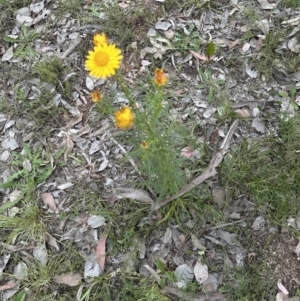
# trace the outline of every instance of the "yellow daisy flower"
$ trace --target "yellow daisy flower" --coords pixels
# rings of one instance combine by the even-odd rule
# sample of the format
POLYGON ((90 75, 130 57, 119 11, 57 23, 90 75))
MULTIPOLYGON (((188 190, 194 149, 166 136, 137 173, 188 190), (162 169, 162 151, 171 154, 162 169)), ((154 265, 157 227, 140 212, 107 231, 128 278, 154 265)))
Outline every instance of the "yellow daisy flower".
POLYGON ((95 46, 93 50, 88 52, 85 63, 85 68, 89 71, 89 75, 98 78, 106 78, 111 76, 115 74, 116 70, 120 68, 121 60, 123 57, 121 54, 121 50, 117 48, 115 44, 103 44, 95 46))
POLYGON ((128 129, 126 128, 131 128, 133 125, 134 120, 134 116, 130 108, 131 107, 125 107, 120 110, 116 112, 115 113, 115 117, 116 127, 120 128, 123 130, 128 129))
POLYGON ((163 69, 158 69, 158 67, 155 71, 154 79, 154 83, 158 86, 165 86, 167 84, 168 80, 168 78, 164 72, 163 69))
POLYGON ((95 103, 100 102, 100 100, 101 100, 103 96, 99 90, 96 90, 90 93, 90 94, 92 102, 95 103))
POLYGON ((106 35, 105 33, 100 33, 102 34, 95 34, 93 37, 93 44, 96 46, 100 45, 107 44, 109 40, 106 35))
POLYGON ((145 149, 146 148, 148 148, 148 143, 145 141, 144 140, 141 144, 141 147, 145 149))

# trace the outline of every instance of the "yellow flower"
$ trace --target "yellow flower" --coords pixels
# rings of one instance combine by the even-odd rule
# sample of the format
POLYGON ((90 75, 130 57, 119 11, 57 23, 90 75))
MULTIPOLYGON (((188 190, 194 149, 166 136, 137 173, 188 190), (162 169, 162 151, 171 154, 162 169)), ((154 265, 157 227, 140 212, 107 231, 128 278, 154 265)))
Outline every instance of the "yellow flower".
POLYGON ((164 69, 158 69, 158 67, 155 71, 154 82, 157 86, 164 86, 166 85, 168 81, 168 77, 165 74, 163 70, 164 69))
POLYGON ((89 75, 98 78, 106 78, 115 74, 117 69, 120 68, 120 64, 123 57, 121 54, 121 50, 117 48, 115 44, 104 44, 95 46, 93 50, 88 52, 85 63, 85 68, 89 71, 89 75))
POLYGON ((141 147, 145 149, 146 148, 148 148, 148 143, 145 141, 144 140, 141 144, 141 147))
POLYGON ((116 127, 120 128, 123 130, 128 129, 126 128, 131 128, 133 125, 134 120, 134 116, 132 112, 131 111, 130 107, 125 107, 120 110, 116 112, 115 113, 115 117, 116 127))
POLYGON ((99 90, 96 90, 90 93, 90 94, 92 102, 96 103, 99 102, 101 101, 99 100, 101 100, 103 96, 99 90))
POLYGON ((107 44, 109 40, 106 35, 105 33, 100 33, 102 34, 95 34, 93 37, 93 44, 96 46, 100 45, 107 44))

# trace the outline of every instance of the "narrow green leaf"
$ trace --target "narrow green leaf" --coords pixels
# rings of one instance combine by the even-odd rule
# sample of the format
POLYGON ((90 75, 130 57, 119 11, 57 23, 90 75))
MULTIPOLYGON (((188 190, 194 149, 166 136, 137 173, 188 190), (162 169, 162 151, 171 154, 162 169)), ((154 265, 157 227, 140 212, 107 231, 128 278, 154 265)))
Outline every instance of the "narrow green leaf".
POLYGON ((18 301, 24 301, 26 297, 26 295, 25 291, 20 291, 17 295, 15 300, 18 301))
POLYGON ((158 259, 156 262, 156 265, 159 270, 163 273, 165 273, 166 269, 163 263, 158 259))
POLYGON ((215 46, 213 42, 214 41, 210 41, 208 45, 207 46, 205 53, 209 58, 213 56, 215 53, 215 46))

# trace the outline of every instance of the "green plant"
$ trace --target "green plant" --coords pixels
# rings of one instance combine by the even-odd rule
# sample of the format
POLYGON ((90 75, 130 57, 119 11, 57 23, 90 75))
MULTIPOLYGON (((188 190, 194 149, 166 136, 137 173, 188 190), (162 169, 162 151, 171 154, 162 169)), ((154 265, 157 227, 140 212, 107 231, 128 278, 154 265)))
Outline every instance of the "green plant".
POLYGON ((98 6, 96 6, 93 2, 91 6, 88 6, 88 10, 90 14, 94 17, 95 16, 99 16, 100 12, 100 10, 98 6))
POLYGON ((287 120, 281 120, 278 134, 281 141, 274 139, 249 144, 246 140, 235 150, 232 152, 232 156, 222 163, 220 177, 224 185, 230 187, 235 191, 242 191, 253 198, 257 202, 258 206, 269 212, 274 221, 279 222, 285 217, 298 214, 298 206, 300 189, 298 184, 300 180, 300 158, 298 153, 300 133, 299 126, 300 118, 297 116, 287 120))
POLYGON ((6 36, 4 38, 5 41, 13 43, 18 43, 18 47, 14 53, 14 57, 20 57, 27 60, 34 59, 32 58, 36 57, 36 53, 33 47, 33 43, 35 39, 39 37, 39 34, 34 30, 30 30, 28 26, 23 25, 22 24, 20 33, 20 37, 16 39, 6 36))
POLYGON ((80 298, 80 301, 97 301, 100 295, 103 301, 108 301, 112 300, 119 301, 130 301, 134 300, 139 301, 154 301, 158 300, 163 301, 167 301, 170 299, 163 294, 162 294, 156 284, 150 281, 147 281, 143 278, 133 275, 123 275, 116 281, 115 277, 112 272, 110 277, 106 276, 101 277, 93 282, 91 286, 83 292, 80 298))
POLYGON ((245 17, 245 19, 250 21, 250 22, 254 23, 260 19, 261 18, 258 12, 259 12, 258 6, 257 8, 256 6, 249 4, 251 5, 246 5, 243 11, 243 13, 245 17))
POLYGON ((0 213, 8 208, 13 206, 22 199, 28 201, 34 192, 37 185, 41 183, 49 177, 52 173, 53 169, 49 163, 49 159, 48 155, 43 153, 43 149, 39 148, 35 150, 31 150, 28 145, 24 144, 22 153, 13 152, 13 160, 9 163, 14 167, 14 171, 12 175, 10 175, 5 183, 0 184, 0 188, 8 188, 19 189, 22 193, 18 196, 14 202, 6 203, 0 207, 0 213))
POLYGON ((223 286, 219 291, 229 293, 229 297, 228 301, 246 301, 259 300, 263 301, 269 296, 271 292, 275 290, 273 284, 268 282, 267 278, 262 279, 258 277, 258 271, 262 269, 262 266, 252 265, 248 265, 246 268, 240 267, 232 269, 227 269, 225 273, 224 272, 223 286))
POLYGON ((63 76, 66 72, 66 68, 65 67, 58 58, 50 58, 50 59, 36 63, 35 67, 34 65, 34 70, 37 74, 41 81, 45 82, 50 83, 55 86, 59 83, 58 82, 59 78, 63 76))
MULTIPOLYGON (((34 71, 41 80, 41 81, 49 83, 55 86, 59 90, 63 97, 70 98, 71 96, 72 89, 70 80, 64 78, 70 70, 70 66, 63 64, 58 58, 54 57, 55 58, 50 58, 44 61, 37 62, 34 67, 34 71)), ((48 91, 43 91, 44 94, 41 96, 45 99, 44 95, 48 95, 51 93, 48 91)))
POLYGON ((300 4, 298 0, 282 0, 280 3, 282 6, 287 7, 296 8, 294 9, 299 8, 300 8, 300 4))
POLYGON ((101 19, 97 18, 97 23, 99 23, 103 31, 107 33, 108 37, 115 37, 122 46, 126 49, 133 41, 137 41, 137 37, 142 36, 148 29, 147 23, 151 22, 155 22, 158 13, 154 10, 150 10, 145 7, 145 5, 136 3, 134 6, 130 6, 125 10, 120 7, 117 2, 108 2, 104 3, 100 3, 99 10, 105 14, 105 18, 101 19))
POLYGON ((36 206, 30 205, 26 206, 21 209, 17 209, 16 215, 12 217, 0 214, 0 225, 2 236, 7 238, 7 243, 11 243, 12 240, 16 238, 24 240, 31 240, 38 241, 43 239, 46 232, 46 227, 41 218, 39 210, 36 206))
POLYGON ((189 24, 188 28, 186 30, 190 33, 187 35, 182 27, 180 30, 175 32, 174 37, 172 41, 176 50, 183 51, 195 50, 196 51, 198 50, 201 44, 201 41, 198 30, 196 29, 194 24, 189 24))
POLYGON ((176 279, 173 272, 168 270, 166 266, 164 265, 162 261, 158 259, 156 262, 156 265, 158 269, 161 273, 161 280, 160 285, 162 288, 166 286, 167 282, 167 280, 171 283, 175 283, 176 281, 176 279))
POLYGON ((216 79, 209 68, 208 70, 208 68, 203 71, 200 69, 198 69, 198 72, 200 79, 201 84, 197 85, 196 86, 197 89, 205 89, 205 90, 208 94, 208 100, 207 98, 208 103, 212 103, 214 102, 216 93, 221 90, 221 86, 225 83, 225 81, 221 79, 216 79))

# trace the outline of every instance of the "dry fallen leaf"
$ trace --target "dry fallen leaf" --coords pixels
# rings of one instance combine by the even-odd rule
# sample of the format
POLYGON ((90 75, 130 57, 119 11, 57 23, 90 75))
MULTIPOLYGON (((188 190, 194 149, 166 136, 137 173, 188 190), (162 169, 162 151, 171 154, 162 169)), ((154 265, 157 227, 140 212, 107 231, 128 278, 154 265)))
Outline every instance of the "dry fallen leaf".
POLYGON ((168 30, 164 33, 167 39, 171 40, 174 36, 174 31, 171 29, 168 30))
POLYGON ((290 294, 289 293, 288 290, 284 287, 282 283, 279 281, 277 284, 278 287, 280 291, 286 295, 290 294))
POLYGON ((191 53, 197 58, 204 61, 208 61, 208 57, 204 55, 197 53, 196 51, 190 50, 191 53))
POLYGON ((58 251, 60 251, 60 248, 55 238, 52 236, 46 233, 45 238, 48 245, 52 247, 58 251))
POLYGON ((68 122, 66 126, 67 128, 71 128, 75 125, 82 121, 82 117, 83 115, 81 112, 80 114, 74 117, 68 122))
POLYGON ((262 9, 269 10, 274 9, 276 7, 276 3, 271 4, 266 0, 257 0, 261 6, 262 9))
POLYGON ((281 292, 279 292, 276 296, 276 301, 286 301, 288 298, 288 296, 281 292))
POLYGON ((54 198, 51 193, 43 193, 42 192, 41 197, 45 205, 47 205, 51 210, 56 211, 57 209, 54 198))
POLYGON ((106 252, 105 251, 107 235, 102 235, 98 241, 98 243, 96 249, 96 256, 98 264, 102 271, 104 270, 105 264, 105 256, 106 252))
POLYGON ((250 108, 240 108, 242 109, 238 109, 234 110, 235 113, 245 118, 247 118, 251 117, 251 113, 249 109, 250 108))
POLYGON ((78 273, 74 273, 70 272, 70 273, 63 274, 54 276, 53 281, 60 284, 65 284, 72 287, 80 285, 82 276, 78 273))
POLYGON ((11 47, 7 49, 7 51, 3 54, 2 59, 2 61, 6 61, 10 60, 13 56, 13 48, 11 45, 11 47))
POLYGON ((181 151, 181 155, 187 158, 188 158, 192 157, 193 153, 193 149, 192 148, 187 146, 187 147, 182 148, 181 151))
POLYGON ((250 48, 251 47, 250 43, 245 43, 242 48, 243 53, 244 52, 247 52, 250 48))
POLYGON ((0 291, 3 291, 8 290, 13 288, 19 284, 20 284, 20 281, 18 281, 10 283, 0 286, 0 291))
POLYGON ((265 125, 263 121, 257 117, 253 119, 252 122, 252 127, 253 127, 259 132, 263 134, 265 133, 266 129, 265 130, 265 125))
POLYGON ((194 267, 194 274, 197 282, 201 284, 202 283, 208 279, 208 266, 205 264, 201 264, 201 262, 197 261, 196 265, 194 267))
POLYGON ((206 250, 206 247, 202 245, 199 239, 193 234, 191 234, 191 239, 193 244, 196 249, 202 250, 206 250))
POLYGON ((71 138, 69 134, 67 132, 66 134, 66 149, 64 155, 64 159, 65 163, 67 163, 67 159, 68 155, 72 152, 74 145, 74 143, 71 138))
POLYGON ((122 197, 126 198, 140 201, 144 203, 153 204, 154 202, 149 195, 147 191, 141 189, 127 188, 118 188, 117 190, 116 188, 116 192, 118 196, 118 197, 122 197))
POLYGON ((187 283, 192 281, 194 277, 194 274, 192 268, 188 265, 186 264, 182 264, 175 269, 174 274, 175 277, 177 281, 176 284, 178 288, 182 288, 186 287, 187 283))

